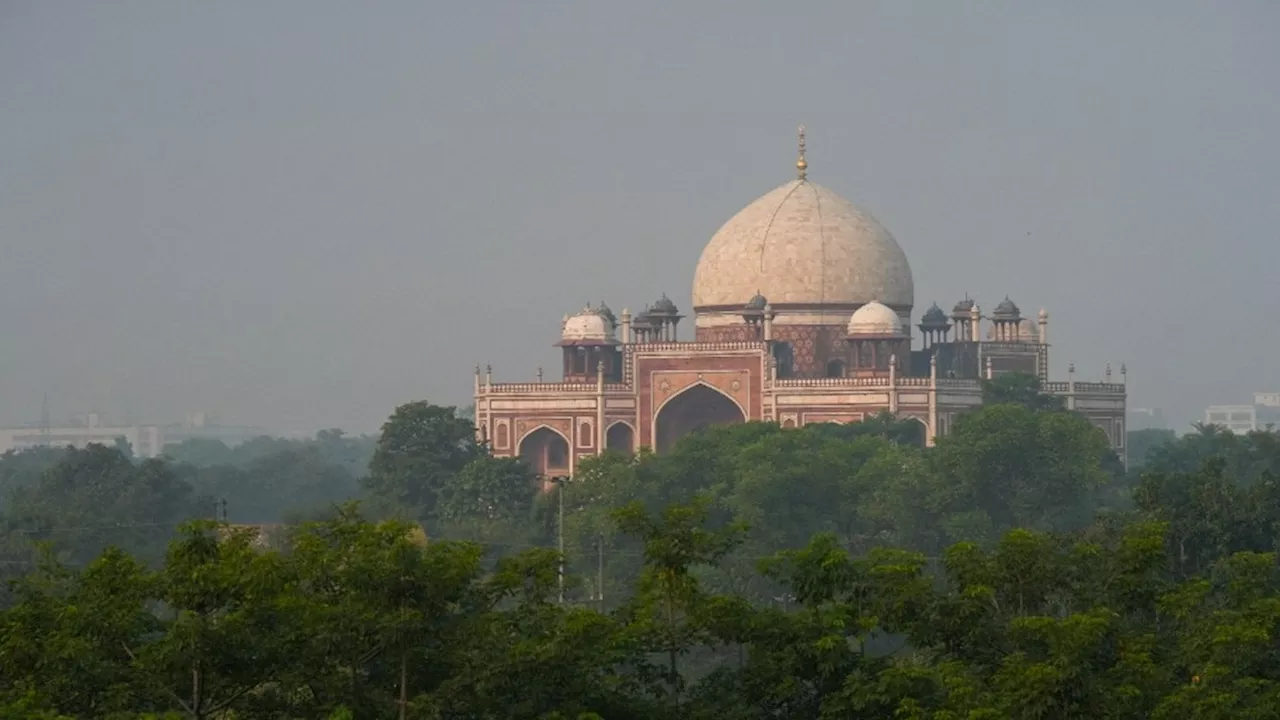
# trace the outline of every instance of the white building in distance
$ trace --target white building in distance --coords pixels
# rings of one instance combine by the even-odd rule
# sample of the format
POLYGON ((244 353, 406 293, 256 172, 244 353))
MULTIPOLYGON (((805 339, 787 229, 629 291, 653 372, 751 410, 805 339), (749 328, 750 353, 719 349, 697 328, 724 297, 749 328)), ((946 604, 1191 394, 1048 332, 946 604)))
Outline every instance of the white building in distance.
POLYGON ((80 413, 69 424, 53 426, 30 426, 0 428, 0 453, 46 446, 83 448, 91 444, 114 445, 120 438, 128 443, 134 455, 143 458, 151 458, 161 455, 165 446, 195 438, 218 440, 232 446, 264 434, 261 429, 245 426, 223 426, 210 423, 204 413, 190 413, 183 423, 163 425, 120 425, 108 423, 98 412, 80 413))
POLYGON ((1237 434, 1245 434, 1253 431, 1280 428, 1280 392, 1256 392, 1252 404, 1208 406, 1205 411, 1205 423, 1224 427, 1237 434))

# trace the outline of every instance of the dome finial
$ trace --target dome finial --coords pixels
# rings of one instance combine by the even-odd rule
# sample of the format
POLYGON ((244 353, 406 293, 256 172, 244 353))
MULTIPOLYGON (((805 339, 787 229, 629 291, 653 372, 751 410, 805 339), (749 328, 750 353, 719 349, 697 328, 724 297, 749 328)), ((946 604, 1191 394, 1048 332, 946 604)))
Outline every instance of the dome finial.
POLYGON ((796 163, 797 173, 798 180, 805 181, 807 177, 806 145, 805 128, 802 124, 798 129, 798 159, 796 163))

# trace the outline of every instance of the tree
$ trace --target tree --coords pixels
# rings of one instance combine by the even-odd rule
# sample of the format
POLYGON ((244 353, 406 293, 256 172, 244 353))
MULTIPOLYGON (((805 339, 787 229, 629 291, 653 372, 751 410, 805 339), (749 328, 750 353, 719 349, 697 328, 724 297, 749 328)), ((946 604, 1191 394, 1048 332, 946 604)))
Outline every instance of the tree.
POLYGON ((230 448, 220 440, 204 438, 189 438, 181 442, 166 444, 163 449, 163 455, 175 462, 188 464, 198 467, 233 464, 233 454, 230 448))
POLYGON ((1114 479, 1102 467, 1110 449, 1103 433, 1086 419, 1073 414, 1031 409, 1023 405, 1000 404, 985 406, 959 417, 951 434, 938 439, 930 458, 935 482, 933 501, 942 513, 944 527, 950 525, 952 540, 965 539, 958 531, 967 525, 953 523, 978 512, 983 518, 971 527, 993 526, 999 531, 1014 527, 1064 530, 1081 528, 1091 520, 1100 489, 1114 479))
POLYGON ((1176 435, 1173 430, 1161 429, 1144 429, 1127 432, 1126 437, 1129 467, 1131 472, 1143 469, 1147 462, 1148 456, 1154 451, 1176 441, 1176 435))
POLYGON ((370 491, 393 500, 415 511, 424 519, 436 519, 441 491, 471 462, 483 454, 475 436, 475 430, 470 421, 457 416, 455 408, 438 406, 425 402, 416 402, 398 407, 383 427, 365 484, 370 491))
POLYGON ((163 554, 165 543, 176 526, 187 519, 211 514, 212 506, 195 495, 190 485, 162 460, 149 459, 135 465, 114 448, 93 444, 84 449, 68 449, 59 462, 43 474, 37 483, 16 491, 5 513, 8 528, 29 540, 55 540, 65 562, 78 566, 84 565, 108 545, 115 545, 136 554, 146 562, 157 562, 163 554))
POLYGON ((853 440, 867 436, 876 436, 897 444, 921 447, 925 446, 925 428, 922 423, 909 419, 900 419, 886 411, 861 421, 841 424, 833 423, 822 423, 804 427, 805 429, 842 439, 853 440))
POLYGON ((472 592, 480 572, 481 547, 469 543, 417 542, 412 526, 391 520, 375 524, 361 521, 349 507, 337 519, 305 525, 293 539, 294 559, 302 589, 314 600, 307 606, 307 647, 300 653, 307 663, 329 679, 326 701, 332 709, 343 705, 359 717, 377 717, 393 706, 401 719, 408 715, 411 700, 441 680, 432 670, 450 665, 450 647, 460 640, 455 636, 468 610, 486 603, 472 592))
POLYGON ((660 517, 652 517, 640 503, 634 503, 615 512, 614 517, 621 531, 639 537, 644 543, 644 565, 637 595, 624 611, 652 652, 661 652, 667 659, 666 680, 673 705, 678 705, 683 682, 677 661, 706 631, 698 620, 705 600, 692 571, 696 566, 717 564, 740 540, 745 527, 733 526, 717 531, 706 530, 707 513, 705 501, 699 500, 689 506, 669 506, 660 517))
POLYGON ((166 693, 191 719, 198 720, 239 712, 256 715, 277 702, 271 691, 296 659, 301 633, 292 595, 289 568, 279 553, 257 551, 254 531, 226 529, 208 520, 186 524, 170 547, 164 569, 158 574, 156 598, 172 613, 162 636, 137 648, 126 648, 154 693, 166 693))
POLYGON ((79 717, 102 717, 125 711, 137 712, 156 709, 155 699, 140 689, 141 677, 130 656, 130 646, 136 647, 142 638, 161 624, 146 606, 152 595, 152 579, 142 565, 119 550, 109 549, 78 574, 45 555, 36 570, 18 582, 15 588, 17 603, 0 617, 0 691, 4 701, 26 703, 31 714, 20 717, 35 717, 34 708, 44 708, 79 717))
POLYGON ((982 379, 983 405, 1008 404, 1018 405, 1034 410, 1060 411, 1065 409, 1064 400, 1060 397, 1043 393, 1039 378, 1033 374, 1018 372, 1008 372, 989 379, 982 379))
POLYGON ((538 490, 535 474, 528 464, 518 458, 497 458, 482 456, 470 462, 442 488, 439 501, 440 516, 453 521, 478 520, 493 522, 518 522, 528 519, 538 490))

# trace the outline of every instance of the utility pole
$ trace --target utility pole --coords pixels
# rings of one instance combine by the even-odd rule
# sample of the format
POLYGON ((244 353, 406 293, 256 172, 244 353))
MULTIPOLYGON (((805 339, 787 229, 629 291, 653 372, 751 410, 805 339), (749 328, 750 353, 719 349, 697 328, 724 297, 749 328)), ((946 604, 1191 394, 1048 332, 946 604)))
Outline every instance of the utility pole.
POLYGON ((603 573, 604 565, 603 542, 603 537, 602 535, 597 538, 597 600, 599 604, 599 611, 604 612, 604 592, 603 573))
POLYGON ((559 603, 564 604, 565 563, 564 530, 564 488, 566 478, 561 477, 556 480, 558 487, 558 541, 559 563, 558 575, 559 603))

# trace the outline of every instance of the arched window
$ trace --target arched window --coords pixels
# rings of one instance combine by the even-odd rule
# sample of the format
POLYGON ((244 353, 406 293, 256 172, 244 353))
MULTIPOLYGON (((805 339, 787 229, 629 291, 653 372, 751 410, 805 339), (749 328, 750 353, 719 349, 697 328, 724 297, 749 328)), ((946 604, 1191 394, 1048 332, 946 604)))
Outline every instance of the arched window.
POLYGON ((627 424, 622 422, 618 422, 608 428, 606 436, 606 449, 626 453, 630 453, 634 452, 634 434, 631 427, 627 424))
POLYGON ((828 362, 826 368, 826 377, 831 378, 838 378, 844 376, 844 363, 838 359, 833 359, 828 362))
POLYGON ((579 436, 578 441, 580 447, 590 447, 593 445, 592 440, 592 426, 588 423, 584 422, 579 425, 579 436))
POLYGON ((501 448, 507 448, 509 441, 509 429, 507 424, 498 424, 496 430, 496 447, 501 448))

